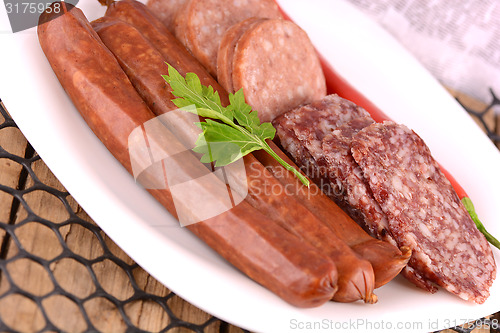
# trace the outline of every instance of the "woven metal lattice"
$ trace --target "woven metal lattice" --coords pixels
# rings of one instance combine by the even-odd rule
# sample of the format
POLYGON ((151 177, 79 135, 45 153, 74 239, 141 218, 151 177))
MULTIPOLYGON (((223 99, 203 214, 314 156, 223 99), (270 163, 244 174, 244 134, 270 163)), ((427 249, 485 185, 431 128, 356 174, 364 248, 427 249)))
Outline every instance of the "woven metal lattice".
MULTIPOLYGON (((91 319, 86 304, 95 299, 103 299, 116 309, 126 327, 125 331, 144 331, 128 317, 127 306, 136 301, 148 301, 156 303, 168 318, 168 324, 160 329, 161 332, 173 331, 212 332, 233 332, 237 329, 214 317, 209 316, 203 323, 194 323, 184 318, 179 318, 172 310, 168 302, 177 295, 169 291, 166 295, 160 295, 146 291, 137 281, 135 271, 139 268, 137 264, 125 260, 110 249, 109 244, 100 228, 87 220, 81 218, 71 203, 70 193, 46 184, 38 178, 33 166, 40 159, 29 143, 22 156, 8 151, 0 144, 0 160, 7 160, 22 167, 19 177, 19 183, 14 186, 0 183, 0 192, 12 196, 11 213, 5 221, 0 220, 0 237, 2 241, 0 249, 0 282, 8 286, 0 290, 0 304, 4 299, 16 295, 29 300, 35 305, 42 324, 32 331, 63 331, 46 311, 47 300, 56 295, 64 298, 75 305, 85 324, 85 331, 96 331, 100 330, 91 319), (18 236, 18 230, 30 222, 42 225, 55 235, 54 241, 59 243, 61 249, 58 254, 49 259, 37 255, 28 250, 18 236), (78 263, 90 277, 93 291, 82 296, 66 290, 59 282, 54 273, 54 264, 68 259, 78 263), (18 284, 10 269, 11 263, 25 261, 44 270, 53 287, 50 291, 36 294, 28 291, 18 284), (110 262, 119 267, 128 278, 132 289, 131 295, 125 299, 116 297, 109 292, 96 272, 96 264, 110 262), (103 252, 98 255, 90 258, 79 253, 67 244, 61 230, 70 225, 78 225, 94 235, 103 252), (58 199, 65 208, 69 217, 57 222, 46 219, 32 209, 25 197, 36 191, 42 191, 58 199), (13 246, 17 249, 13 255, 5 255, 9 246, 13 246), (15 214, 21 207, 26 212, 21 220, 15 214)), ((494 108, 500 105, 500 100, 492 93, 492 102, 483 110, 472 110, 466 106, 467 111, 481 123, 490 138, 499 146, 500 138, 497 131, 498 118, 492 123, 483 120, 489 114, 494 113, 494 108)), ((0 131, 9 128, 17 128, 15 123, 0 103, 0 131)), ((470 332, 477 326, 483 326, 488 319, 483 318, 467 327, 457 327, 453 329, 458 332, 470 332)), ((13 332, 18 331, 9 325, 0 311, 0 332, 13 332)))

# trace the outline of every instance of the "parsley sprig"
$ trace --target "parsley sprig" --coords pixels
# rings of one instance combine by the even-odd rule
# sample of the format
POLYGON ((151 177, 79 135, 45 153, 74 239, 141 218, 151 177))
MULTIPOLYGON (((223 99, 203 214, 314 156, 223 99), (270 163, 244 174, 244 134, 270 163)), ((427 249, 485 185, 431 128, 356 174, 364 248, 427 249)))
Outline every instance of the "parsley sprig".
POLYGON ((276 154, 265 140, 274 138, 276 131, 271 123, 261 123, 255 110, 253 111, 245 101, 244 95, 241 89, 234 94, 229 94, 229 100, 230 104, 226 107, 222 106, 218 92, 214 91, 213 87, 202 85, 200 80, 195 73, 187 73, 185 78, 174 68, 168 63, 168 75, 161 75, 171 87, 173 95, 179 97, 172 101, 176 106, 205 118, 205 121, 196 123, 203 131, 198 137, 194 151, 202 154, 201 162, 205 163, 214 162, 216 167, 227 165, 254 151, 262 149, 272 156, 285 168, 293 173, 304 185, 309 186, 309 181, 306 177, 276 154), (194 105, 197 109, 186 107, 194 105))

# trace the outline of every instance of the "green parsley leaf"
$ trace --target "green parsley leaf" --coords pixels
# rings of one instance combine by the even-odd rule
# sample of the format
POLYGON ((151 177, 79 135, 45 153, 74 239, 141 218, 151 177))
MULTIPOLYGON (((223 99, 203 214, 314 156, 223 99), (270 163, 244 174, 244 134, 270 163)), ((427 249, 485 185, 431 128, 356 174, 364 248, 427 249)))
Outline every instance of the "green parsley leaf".
POLYGON ((247 154, 253 151, 261 149, 260 142, 240 131, 224 124, 207 118, 206 121, 199 123, 203 131, 196 143, 195 152, 204 154, 201 160, 203 163, 214 162, 216 167, 228 165, 247 154))
POLYGON ((202 154, 201 163, 215 162, 216 167, 227 165, 256 150, 263 149, 277 160, 284 167, 295 174, 305 186, 309 186, 309 180, 296 169, 288 164, 275 153, 265 141, 274 139, 276 132, 271 123, 261 123, 256 110, 252 111, 251 107, 245 101, 244 95, 242 90, 229 95, 230 104, 226 107, 222 106, 219 95, 211 86, 207 87, 202 85, 197 75, 193 73, 187 73, 185 78, 168 63, 168 75, 161 75, 171 87, 173 96, 179 97, 172 101, 179 108, 194 105, 197 109, 189 108, 183 109, 205 118, 204 122, 196 123, 203 131, 198 138, 194 151, 202 154))
POLYGON ((474 222, 475 223, 478 230, 482 233, 483 233, 487 240, 493 245, 499 249, 500 249, 500 242, 486 230, 484 226, 480 220, 476 212, 473 204, 471 199, 467 197, 463 197, 461 200, 466 209, 474 222))

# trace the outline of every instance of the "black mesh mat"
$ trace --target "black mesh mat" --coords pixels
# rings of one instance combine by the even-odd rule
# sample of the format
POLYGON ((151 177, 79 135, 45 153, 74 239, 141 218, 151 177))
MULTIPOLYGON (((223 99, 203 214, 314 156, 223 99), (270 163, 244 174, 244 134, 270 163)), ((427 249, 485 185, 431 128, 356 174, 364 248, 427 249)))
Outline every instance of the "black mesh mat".
MULTIPOLYGON (((70 194, 43 183, 33 170, 33 165, 41 159, 29 145, 22 156, 11 153, 3 148, 0 141, 0 159, 8 160, 22 166, 20 181, 16 186, 0 184, 0 191, 13 197, 11 212, 16 212, 20 207, 26 211, 26 215, 20 222, 12 213, 5 222, 0 220, 0 240, 2 229, 5 234, 1 245, 0 270, 0 281, 9 287, 0 290, 0 303, 4 298, 17 294, 32 301, 39 310, 45 324, 33 331, 63 331, 50 318, 44 307, 45 300, 55 295, 64 297, 75 303, 85 322, 86 327, 85 331, 99 331, 90 319, 85 303, 96 298, 103 298, 116 307, 126 326, 127 331, 141 331, 128 316, 126 309, 127 305, 138 300, 147 300, 158 304, 168 317, 168 324, 159 331, 164 332, 171 331, 202 332, 235 332, 237 329, 214 317, 209 317, 204 323, 193 323, 177 316, 169 305, 169 300, 177 296, 170 292, 166 295, 159 295, 145 291, 137 282, 134 273, 139 265, 127 262, 111 251, 99 227, 79 217, 68 200, 70 194), (27 250, 19 239, 16 231, 28 223, 38 223, 51 230, 62 248, 61 252, 52 259, 45 259, 27 250), (82 297, 65 290, 54 276, 52 269, 54 263, 64 259, 71 259, 84 266, 89 273, 95 290, 87 296, 82 297), (45 270, 54 287, 50 292, 40 295, 28 292, 17 284, 9 269, 9 263, 26 259, 38 264, 45 270), (126 299, 119 299, 107 292, 94 271, 95 263, 110 261, 122 269, 129 279, 133 290, 132 295, 126 299), (69 225, 79 225, 93 234, 104 251, 101 255, 90 259, 78 254, 67 245, 60 230, 69 225), (66 208, 69 218, 57 223, 39 216, 29 205, 26 196, 35 191, 44 191, 56 197, 66 208), (16 245, 17 251, 13 256, 5 256, 8 245, 16 245), (32 179, 31 186, 25 187, 27 178, 32 179)), ((473 110, 466 107, 467 111, 480 122, 491 139, 499 146, 500 140, 498 133, 498 119, 494 109, 500 106, 500 100, 492 93, 492 102, 484 110, 473 110), (493 113, 494 121, 485 121, 486 117, 491 117, 493 113)), ((471 332, 477 326, 497 327, 487 318, 482 318, 466 327, 457 327, 453 329, 458 332, 471 332)), ((0 130, 8 128, 16 128, 16 124, 0 103, 0 130)), ((0 332, 15 332, 13 328, 8 326, 0 313, 0 332)), ((495 333, 499 330, 490 329, 495 333)))

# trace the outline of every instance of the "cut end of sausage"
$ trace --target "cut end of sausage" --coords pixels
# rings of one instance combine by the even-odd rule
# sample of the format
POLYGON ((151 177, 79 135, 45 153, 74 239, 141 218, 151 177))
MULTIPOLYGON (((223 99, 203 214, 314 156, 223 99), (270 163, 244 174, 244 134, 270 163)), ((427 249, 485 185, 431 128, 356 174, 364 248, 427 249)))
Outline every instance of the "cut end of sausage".
POLYGON ((412 255, 404 272, 405 276, 417 285, 433 292, 436 284, 466 300, 477 302, 483 302, 496 275, 496 266, 491 248, 484 236, 480 233, 449 182, 444 176, 426 144, 417 134, 405 126, 388 121, 370 125, 356 134, 353 140, 352 155, 360 167, 375 198, 388 218, 390 231, 397 243, 411 248, 412 255))
POLYGON ((217 55, 217 79, 219 83, 227 92, 231 93, 235 92, 232 81, 233 61, 235 51, 238 41, 245 32, 253 25, 265 19, 252 17, 234 25, 224 34, 220 43, 217 55))
POLYGON ((283 18, 276 3, 272 0, 245 0, 241 1, 229 0, 188 0, 183 7, 177 14, 174 25, 175 35, 193 54, 208 70, 214 77, 217 73, 217 53, 221 39, 226 30, 235 24, 251 17, 272 18, 283 18))
POLYGON ((243 89, 247 103, 257 110, 260 120, 264 122, 269 122, 285 112, 324 97, 326 93, 325 79, 315 50, 308 36, 302 29, 292 22, 276 19, 268 19, 253 25, 240 37, 235 49, 232 66, 232 84, 235 91, 243 89))

